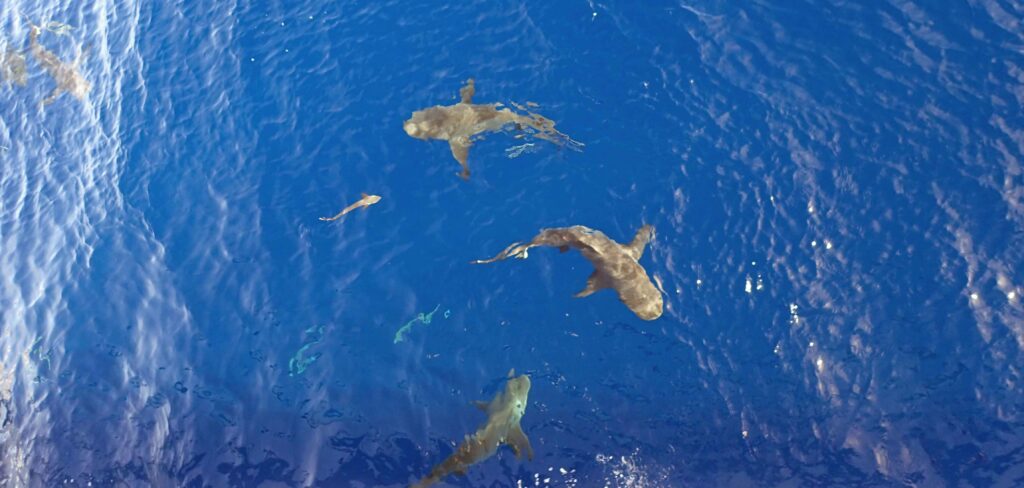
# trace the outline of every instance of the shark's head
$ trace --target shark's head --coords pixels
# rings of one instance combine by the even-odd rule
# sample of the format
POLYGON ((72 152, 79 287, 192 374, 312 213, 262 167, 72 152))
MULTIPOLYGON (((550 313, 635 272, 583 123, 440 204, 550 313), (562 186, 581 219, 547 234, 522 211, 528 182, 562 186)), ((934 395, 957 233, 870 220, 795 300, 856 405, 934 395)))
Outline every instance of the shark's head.
POLYGON ((659 292, 653 297, 646 301, 640 306, 633 310, 642 320, 654 320, 660 317, 663 313, 663 298, 659 292))
POLYGON ((443 107, 432 107, 427 109, 414 112, 409 120, 404 122, 403 128, 408 135, 412 137, 425 140, 436 137, 444 132, 448 118, 448 114, 443 107))
POLYGON ((505 389, 505 396, 510 399, 515 418, 521 418, 524 414, 531 385, 531 381, 527 375, 521 375, 521 376, 510 378, 507 383, 505 389))
POLYGON ((663 313, 663 298, 661 293, 644 274, 635 277, 631 282, 617 288, 621 301, 625 304, 639 317, 644 320, 654 320, 660 317, 663 313))
POLYGON ((74 76, 70 81, 67 90, 75 97, 79 99, 84 99, 91 88, 91 83, 82 76, 74 76))

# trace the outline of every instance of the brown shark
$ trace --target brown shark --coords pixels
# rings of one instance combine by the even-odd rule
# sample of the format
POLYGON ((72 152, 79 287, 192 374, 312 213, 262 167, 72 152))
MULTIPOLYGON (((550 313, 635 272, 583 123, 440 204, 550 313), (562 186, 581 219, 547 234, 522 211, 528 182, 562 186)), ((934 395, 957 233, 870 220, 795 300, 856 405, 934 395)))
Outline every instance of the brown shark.
POLYGON ((381 200, 381 197, 377 195, 369 195, 365 193, 361 193, 361 199, 346 207, 333 217, 321 217, 320 220, 325 221, 332 221, 337 219, 358 208, 364 208, 377 203, 381 200))
POLYGON ((510 257, 525 259, 528 255, 527 251, 532 247, 545 246, 558 247, 563 253, 572 248, 578 249, 594 266, 595 270, 588 279, 586 287, 574 296, 578 298, 588 296, 602 289, 611 288, 616 291, 620 300, 639 317, 645 320, 656 320, 663 312, 663 297, 651 281, 643 267, 638 263, 646 246, 654 238, 654 227, 646 224, 637 233, 632 242, 624 245, 614 241, 599 231, 578 225, 573 227, 544 229, 528 243, 514 243, 492 259, 472 261, 476 264, 490 263, 510 257))
MULTIPOLYGON (((535 137, 560 145, 568 144, 572 147, 578 147, 582 145, 556 130, 554 122, 540 115, 526 111, 526 115, 522 115, 498 104, 473 104, 472 100, 475 93, 475 84, 473 79, 469 79, 464 87, 460 89, 461 101, 455 105, 445 106, 436 106, 415 112, 402 126, 409 136, 423 140, 435 139, 448 141, 452 154, 462 167, 461 177, 467 180, 469 176, 468 154, 473 142, 473 137, 485 132, 497 131, 513 123, 521 129, 533 129, 535 137)), ((523 107, 515 105, 520 109, 525 111, 523 107)))
POLYGON ((530 378, 525 375, 515 377, 514 369, 509 371, 504 391, 499 393, 489 402, 478 401, 474 404, 488 415, 488 419, 472 436, 468 436, 453 454, 431 470, 430 474, 412 487, 417 488, 425 488, 439 481, 450 474, 459 474, 464 475, 470 466, 486 459, 496 453, 501 444, 509 444, 513 449, 518 460, 525 454, 532 461, 533 451, 529 440, 523 432, 520 423, 526 407, 528 394, 531 386, 530 378))
POLYGON ((38 37, 41 30, 40 26, 32 25, 29 38, 30 44, 30 52, 55 81, 57 85, 48 97, 42 103, 47 105, 53 102, 62 94, 66 92, 80 100, 84 100, 91 86, 80 72, 79 67, 83 57, 82 55, 72 63, 68 63, 61 60, 53 53, 44 48, 38 41, 38 37))
POLYGON ((12 83, 21 86, 27 85, 27 78, 26 59, 22 54, 9 47, 4 51, 0 53, 0 80, 7 80, 12 83))

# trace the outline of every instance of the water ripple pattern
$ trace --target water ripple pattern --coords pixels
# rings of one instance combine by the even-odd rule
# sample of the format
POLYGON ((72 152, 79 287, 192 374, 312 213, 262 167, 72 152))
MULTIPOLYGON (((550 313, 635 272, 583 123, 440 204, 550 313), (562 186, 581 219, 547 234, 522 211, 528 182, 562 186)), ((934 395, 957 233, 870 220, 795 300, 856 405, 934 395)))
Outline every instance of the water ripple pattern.
POLYGON ((1024 474, 1024 304, 1024 5, 1008 0, 761 1, 579 1, 181 2, 18 0, 0 4, 0 417, 0 486, 406 486, 428 474, 481 419, 468 401, 495 396, 511 368, 532 378, 523 424, 537 456, 521 463, 507 450, 449 481, 460 486, 1015 486, 1024 474), (468 264, 542 228, 585 225, 626 243, 643 223, 658 229, 641 263, 666 296, 663 318, 644 323, 607 291, 573 299, 593 268, 579 254, 538 249, 516 265, 473 266, 468 264), (579 152, 517 138, 515 129, 487 134, 472 146, 473 179, 460 181, 446 143, 411 139, 401 128, 414 110, 455 103, 467 78, 476 79, 476 101, 530 104, 585 146, 579 152), (88 93, 42 103, 58 83, 29 47, 30 22, 40 25, 39 44, 90 82, 88 93), (320 222, 364 193, 382 196, 380 203, 334 222, 320 222), (445 318, 411 328, 396 345, 396 328, 434 309, 445 318))

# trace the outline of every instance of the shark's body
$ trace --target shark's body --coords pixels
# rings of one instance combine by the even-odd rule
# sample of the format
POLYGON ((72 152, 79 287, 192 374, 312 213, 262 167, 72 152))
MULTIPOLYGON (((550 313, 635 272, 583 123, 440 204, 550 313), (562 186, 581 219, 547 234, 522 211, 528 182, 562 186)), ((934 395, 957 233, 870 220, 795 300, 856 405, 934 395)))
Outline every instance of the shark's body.
POLYGON ((48 97, 43 101, 44 105, 50 104, 66 91, 79 100, 84 100, 91 86, 78 69, 83 57, 80 57, 72 63, 62 61, 53 53, 44 48, 37 40, 40 33, 40 27, 32 25, 29 38, 30 44, 30 52, 55 81, 57 85, 48 97))
POLYGON ((462 167, 461 177, 467 180, 469 176, 468 155, 474 137, 481 133, 497 131, 510 124, 514 124, 521 128, 530 128, 535 131, 535 137, 559 144, 579 144, 556 130, 554 122, 538 114, 528 112, 524 116, 498 104, 473 104, 472 99, 475 93, 475 85, 473 79, 469 79, 464 87, 460 89, 461 101, 455 105, 445 106, 436 106, 415 112, 402 126, 409 136, 424 140, 435 139, 448 141, 452 154, 462 167))
POLYGON ((477 264, 489 263, 510 257, 527 258, 529 248, 541 246, 558 247, 564 252, 571 248, 577 249, 594 265, 595 270, 588 279, 586 288, 574 296, 585 297, 605 288, 613 288, 623 303, 638 316, 645 320, 653 320, 661 316, 663 309, 663 297, 651 281, 643 267, 638 263, 647 244, 653 239, 654 227, 645 224, 638 232, 631 243, 624 245, 614 241, 601 232, 582 226, 544 229, 528 243, 514 243, 492 259, 473 261, 477 264))
POLYGON ((499 393, 489 402, 475 402, 476 406, 487 413, 488 418, 485 424, 480 427, 474 435, 466 437, 464 441, 453 454, 432 469, 429 475, 413 486, 413 488, 425 488, 437 482, 450 474, 464 474, 470 466, 486 459, 496 453, 501 444, 507 444, 512 447, 517 458, 521 458, 525 454, 529 460, 533 458, 533 451, 529 440, 523 432, 520 423, 526 407, 528 394, 531 386, 530 378, 525 375, 514 377, 514 370, 510 370, 504 391, 499 393))
POLYGON ((21 86, 27 85, 27 76, 26 59, 22 54, 8 47, 5 51, 0 52, 0 80, 7 80, 12 83, 21 86))
POLYGON ((336 220, 350 212, 356 209, 366 207, 378 203, 381 199, 381 197, 377 195, 369 195, 363 192, 361 199, 346 207, 339 213, 332 217, 321 217, 320 220, 325 221, 331 221, 336 220))

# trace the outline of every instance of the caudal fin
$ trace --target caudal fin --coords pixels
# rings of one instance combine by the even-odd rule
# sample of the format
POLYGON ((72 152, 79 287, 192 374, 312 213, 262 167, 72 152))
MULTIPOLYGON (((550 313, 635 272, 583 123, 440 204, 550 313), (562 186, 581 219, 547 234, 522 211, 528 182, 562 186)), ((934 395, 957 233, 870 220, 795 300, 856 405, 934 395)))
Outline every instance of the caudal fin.
POLYGON ((646 224, 639 229, 631 243, 626 246, 626 249, 633 258, 637 260, 641 258, 648 243, 654 238, 655 230, 653 226, 649 224, 646 224))
POLYGON ((489 259, 471 261, 472 264, 486 264, 506 259, 509 257, 527 258, 527 252, 530 246, 529 244, 526 245, 516 242, 507 247, 507 248, 494 257, 489 259))

